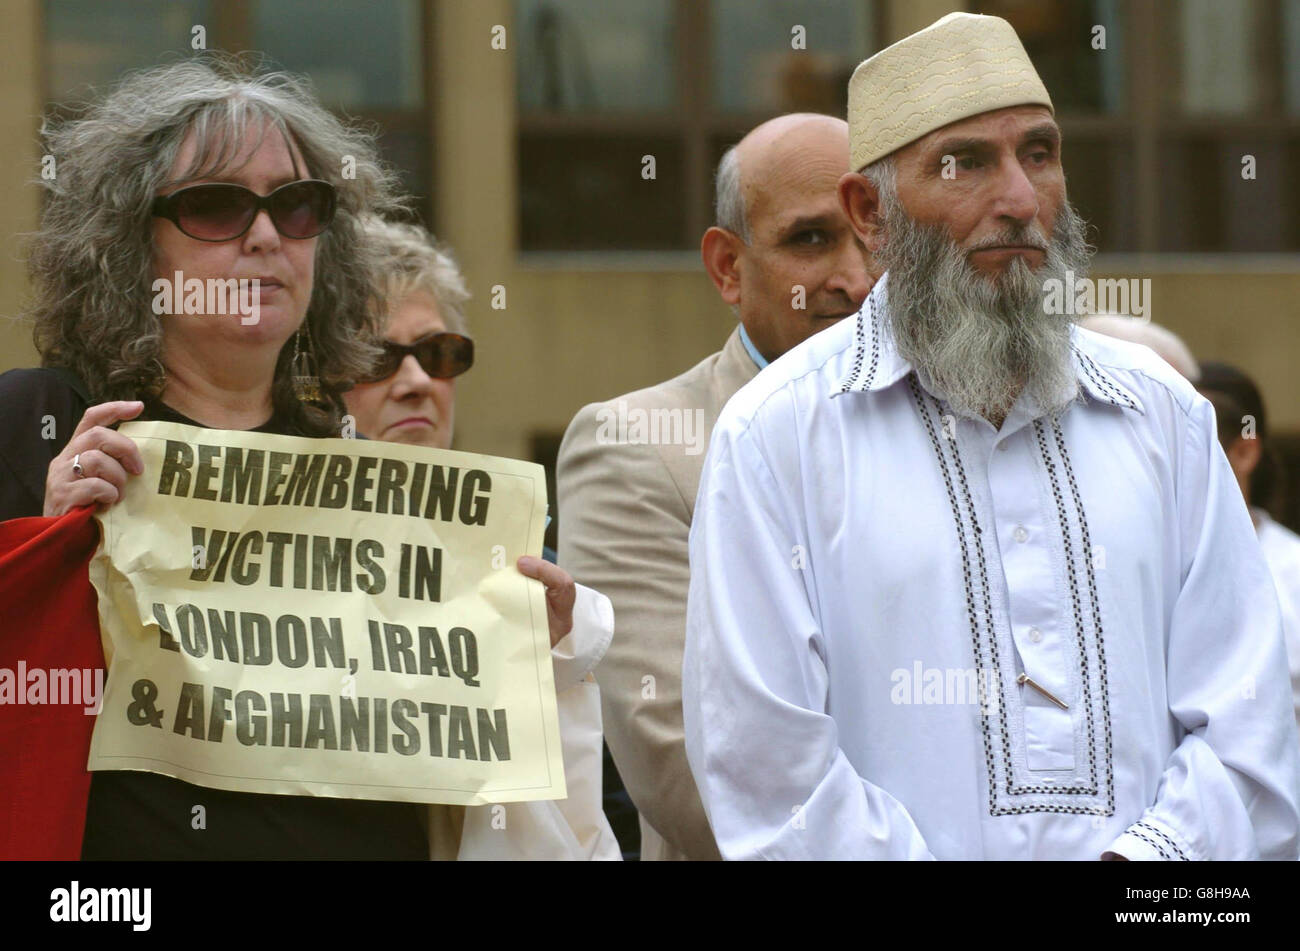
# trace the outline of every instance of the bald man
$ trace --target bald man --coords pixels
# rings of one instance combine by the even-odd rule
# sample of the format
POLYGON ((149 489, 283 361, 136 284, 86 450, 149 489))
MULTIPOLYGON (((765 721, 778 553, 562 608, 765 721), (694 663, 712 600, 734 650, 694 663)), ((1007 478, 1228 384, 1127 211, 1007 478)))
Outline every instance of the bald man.
POLYGON ((559 562, 578 582, 606 593, 615 606, 616 634, 596 673, 601 689, 606 742, 626 787, 641 816, 643 860, 720 858, 685 757, 680 683, 688 586, 688 537, 709 434, 723 404, 763 367, 811 336, 858 310, 872 285, 867 256, 837 201, 837 181, 849 168, 847 123, 827 116, 798 114, 779 117, 757 127, 723 156, 716 176, 716 224, 705 232, 701 245, 704 268, 740 322, 721 349, 675 379, 581 409, 568 428, 558 459, 559 562))

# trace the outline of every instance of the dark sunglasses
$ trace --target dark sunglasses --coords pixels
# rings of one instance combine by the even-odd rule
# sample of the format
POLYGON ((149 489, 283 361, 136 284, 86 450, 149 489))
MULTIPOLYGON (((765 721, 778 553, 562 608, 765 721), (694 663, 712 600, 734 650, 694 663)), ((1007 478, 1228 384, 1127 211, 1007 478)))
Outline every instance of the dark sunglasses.
POLYGON ((186 235, 197 240, 212 242, 232 240, 246 234, 260 210, 266 209, 277 231, 287 238, 306 239, 320 235, 331 223, 336 209, 336 191, 329 182, 308 179, 288 183, 263 196, 235 183, 213 183, 191 186, 153 200, 152 215, 169 219, 186 235))
POLYGON ((448 379, 459 375, 473 366, 474 346, 470 338, 450 332, 439 332, 407 345, 398 344, 387 340, 383 341, 383 353, 371 374, 360 382, 371 383, 387 379, 397 372, 406 355, 413 355, 425 373, 434 378, 448 379))

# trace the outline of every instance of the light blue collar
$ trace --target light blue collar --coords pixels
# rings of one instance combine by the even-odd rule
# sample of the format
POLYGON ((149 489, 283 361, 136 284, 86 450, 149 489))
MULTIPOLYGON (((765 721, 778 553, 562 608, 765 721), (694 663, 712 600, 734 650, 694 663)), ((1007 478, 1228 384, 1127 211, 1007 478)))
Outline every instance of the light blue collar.
POLYGON ((768 366, 769 361, 763 357, 752 342, 742 322, 739 326, 739 331, 740 337, 749 355, 760 370, 768 366))

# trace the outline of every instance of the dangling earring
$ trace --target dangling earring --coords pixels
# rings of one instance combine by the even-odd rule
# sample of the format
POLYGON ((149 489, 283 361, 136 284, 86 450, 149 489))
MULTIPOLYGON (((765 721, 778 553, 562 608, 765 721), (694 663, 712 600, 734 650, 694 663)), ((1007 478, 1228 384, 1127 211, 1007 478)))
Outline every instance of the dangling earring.
POLYGON ((322 399, 319 376, 317 377, 309 330, 307 334, 306 350, 301 347, 304 331, 307 327, 306 319, 295 337, 295 349, 291 364, 291 380, 295 395, 302 402, 318 402, 322 399))

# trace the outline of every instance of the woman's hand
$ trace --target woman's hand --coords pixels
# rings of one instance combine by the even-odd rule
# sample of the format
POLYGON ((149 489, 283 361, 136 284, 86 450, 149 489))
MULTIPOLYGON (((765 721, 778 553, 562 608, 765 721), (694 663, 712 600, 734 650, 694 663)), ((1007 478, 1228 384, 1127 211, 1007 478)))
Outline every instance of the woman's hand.
POLYGON ((521 556, 517 562, 518 570, 527 577, 541 581, 545 587, 550 641, 552 648, 573 628, 573 612, 576 599, 576 585, 573 578, 563 569, 542 559, 530 556, 521 556))
POLYGON ((98 404, 88 408, 64 450, 51 461, 47 474, 44 501, 44 515, 58 517, 78 507, 96 503, 106 506, 116 503, 124 489, 128 472, 137 475, 143 473, 143 463, 139 450, 131 439, 107 427, 118 421, 133 419, 144 409, 141 401, 115 401, 98 404), (73 470, 74 461, 80 464, 80 474, 73 470))

